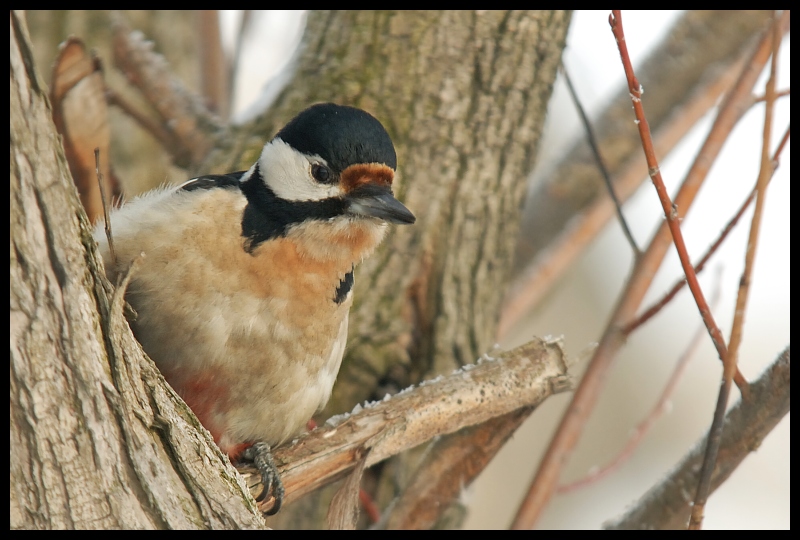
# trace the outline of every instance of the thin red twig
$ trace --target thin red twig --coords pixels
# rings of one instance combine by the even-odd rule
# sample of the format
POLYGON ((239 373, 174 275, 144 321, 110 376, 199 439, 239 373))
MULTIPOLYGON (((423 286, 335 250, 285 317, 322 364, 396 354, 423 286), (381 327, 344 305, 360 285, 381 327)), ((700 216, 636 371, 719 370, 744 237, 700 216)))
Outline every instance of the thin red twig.
MULTIPOLYGON (((517 512, 512 529, 531 529, 552 495, 562 468, 572 453, 602 389, 614 357, 626 340, 621 328, 634 317, 670 245, 668 228, 664 222, 656 233, 632 273, 582 378, 541 461, 535 477, 517 512)), ((675 198, 682 216, 687 213, 714 162, 731 131, 750 104, 753 88, 771 53, 771 38, 763 34, 752 54, 745 64, 736 82, 723 101, 707 137, 682 183, 675 198)), ((791 12, 785 11, 781 17, 781 32, 788 32, 791 12)))
POLYGON ((722 362, 727 358, 727 347, 721 331, 715 321, 701 288, 687 251, 681 230, 677 206, 672 202, 662 178, 649 127, 644 111, 641 98, 643 90, 634 72, 626 45, 620 10, 614 10, 608 20, 616 39, 629 87, 638 129, 641 137, 649 173, 663 208, 672 237, 688 284, 709 334, 722 362))
POLYGON ((731 333, 730 348, 727 355, 723 357, 723 380, 721 385, 708 440, 688 528, 697 530, 702 528, 704 510, 711 488, 711 479, 721 441, 724 419, 742 337, 744 317, 746 310, 750 283, 757 245, 767 184, 773 172, 773 163, 770 157, 770 144, 774 103, 776 98, 775 89, 777 74, 777 58, 780 46, 780 33, 778 29, 778 19, 776 13, 772 30, 772 58, 770 74, 766 87, 766 102, 761 154, 761 164, 757 186, 756 200, 745 257, 745 266, 740 282, 731 333))
MULTIPOLYGON (((514 325, 538 303, 553 286, 555 281, 586 248, 614 215, 615 207, 609 199, 601 198, 573 219, 568 227, 558 235, 556 239, 523 270, 509 288, 498 326, 498 340, 502 339, 514 325)), ((666 155, 672 150, 708 111, 716 107, 719 97, 732 87, 750 55, 749 51, 743 50, 743 55, 722 72, 717 74, 685 103, 677 107, 669 119, 659 130, 654 137, 659 154, 666 155)), ((641 172, 644 165, 644 158, 638 154, 630 158, 613 183, 623 202, 632 196, 641 184, 641 172)))
MULTIPOLYGON (((758 186, 757 182, 736 213, 726 225, 715 242, 711 245, 695 267, 695 272, 699 274, 704 268, 706 264, 738 222, 755 197, 758 186)), ((635 320, 624 327, 623 331, 627 336, 646 322, 662 309, 683 287, 686 283, 686 279, 680 279, 662 298, 647 309, 635 320)), ((790 129, 788 126, 778 147, 773 155, 772 160, 774 164, 772 174, 777 170, 781 154, 785 145, 789 141, 790 129)))
POLYGON ((367 514, 372 524, 380 521, 381 517, 381 512, 371 496, 362 488, 359 491, 359 500, 363 508, 367 514))

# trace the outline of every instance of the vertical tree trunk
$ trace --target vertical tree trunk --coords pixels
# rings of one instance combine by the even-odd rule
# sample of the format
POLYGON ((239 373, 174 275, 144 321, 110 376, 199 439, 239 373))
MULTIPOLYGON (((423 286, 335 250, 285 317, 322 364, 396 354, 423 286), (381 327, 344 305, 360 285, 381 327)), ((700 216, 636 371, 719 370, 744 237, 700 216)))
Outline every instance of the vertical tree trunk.
POLYGON ((10 528, 210 528, 259 527, 264 523, 255 509, 246 505, 245 487, 211 440, 167 386, 151 361, 145 358, 122 317, 121 297, 111 297, 98 262, 86 215, 81 209, 53 123, 44 85, 37 74, 23 14, 11 12, 10 179, 10 491, 10 528))

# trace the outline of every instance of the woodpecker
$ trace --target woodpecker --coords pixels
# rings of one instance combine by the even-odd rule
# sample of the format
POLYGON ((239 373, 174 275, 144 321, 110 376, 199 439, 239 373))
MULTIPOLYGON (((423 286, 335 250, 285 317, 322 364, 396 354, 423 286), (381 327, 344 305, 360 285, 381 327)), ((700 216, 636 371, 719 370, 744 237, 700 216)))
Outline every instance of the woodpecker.
POLYGON ((394 197, 391 189, 396 167, 396 149, 380 121, 361 109, 328 103, 313 105, 298 114, 265 144, 258 160, 246 171, 194 178, 179 186, 152 190, 114 210, 110 216, 116 258, 112 256, 101 222, 94 231, 109 278, 114 281, 142 254, 125 295, 137 315, 130 323, 136 337, 168 381, 232 460, 252 459, 260 470, 265 488, 259 499, 272 492, 276 500, 269 514, 279 510, 284 490, 271 457, 271 449, 296 435, 311 417, 327 403, 343 357, 354 284, 353 269, 379 245, 389 224, 414 224, 415 216, 394 197))

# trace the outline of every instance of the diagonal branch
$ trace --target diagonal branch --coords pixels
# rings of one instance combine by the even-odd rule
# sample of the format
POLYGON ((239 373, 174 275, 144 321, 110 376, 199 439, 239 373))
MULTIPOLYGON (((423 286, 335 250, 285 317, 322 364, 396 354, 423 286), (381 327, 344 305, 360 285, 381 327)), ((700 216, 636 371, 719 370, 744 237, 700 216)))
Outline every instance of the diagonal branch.
POLYGON ((781 36, 778 29, 778 20, 776 15, 772 28, 772 58, 770 74, 766 87, 766 102, 761 155, 761 165, 757 185, 756 201, 747 245, 744 270, 740 282, 730 340, 730 349, 722 358, 724 364, 722 384, 708 437, 708 444, 700 474, 689 525, 689 529, 698 529, 702 527, 704 509, 710 490, 711 477, 716 460, 722 435, 724 416, 727 405, 732 380, 737 368, 738 351, 742 335, 744 318, 758 239, 763 208, 765 190, 774 170, 773 162, 770 158, 770 146, 777 74, 777 60, 781 36))
MULTIPOLYGON (((286 490, 286 503, 342 477, 356 467, 360 458, 366 456, 366 467, 444 434, 453 433, 465 427, 487 422, 522 408, 534 407, 551 395, 571 389, 563 350, 559 342, 535 339, 525 345, 455 371, 449 377, 440 377, 403 391, 380 402, 357 406, 353 413, 332 418, 323 426, 301 437, 290 446, 278 449, 274 454, 286 490)), ((250 466, 241 467, 253 493, 261 492, 260 477, 250 466)), ((268 499, 262 505, 267 509, 271 503, 268 499)))
POLYGON ((566 67, 562 61, 561 68, 561 72, 563 75, 571 96, 585 129, 588 141, 610 196, 615 206, 619 222, 636 258, 641 257, 641 251, 635 240, 622 211, 621 202, 617 195, 609 172, 602 157, 597 139, 589 119, 583 107, 567 71, 566 67))
MULTIPOLYGON (((754 199, 758 188, 757 183, 738 210, 726 225, 718 237, 712 244, 694 267, 696 273, 700 273, 712 256, 734 228, 754 199)), ((663 308, 683 287, 686 283, 686 279, 681 279, 660 299, 633 321, 626 326, 623 331, 628 335, 645 323, 663 308)), ((777 170, 781 154, 790 136, 790 129, 788 125, 778 147, 775 151, 772 158, 773 166, 772 175, 777 170)))
MULTIPOLYGON (((603 387, 604 381, 616 354, 626 341, 622 329, 634 316, 656 273, 670 245, 669 231, 666 224, 662 224, 634 269, 582 379, 540 464, 536 475, 512 525, 515 528, 528 529, 532 527, 551 497, 563 466, 568 460, 577 443, 594 405, 603 387)), ((734 86, 722 104, 709 133, 675 198, 680 216, 685 216, 694 200, 699 189, 732 129, 751 102, 751 92, 772 50, 770 33, 764 33, 734 86)), ((790 15, 786 10, 781 17, 781 33, 788 32, 790 15)))
MULTIPOLYGON (((680 226, 678 207, 671 199, 662 178, 659 165, 653 145, 652 137, 641 99, 643 90, 634 72, 627 48, 620 11, 615 9, 610 17, 609 21, 618 46, 630 92, 634 111, 648 167, 648 171, 661 203, 671 235, 689 287, 721 361, 725 364, 728 357, 727 347, 723 336, 712 314, 691 263, 680 226)), ((744 393, 747 385, 742 375, 738 373, 737 384, 744 393)))
MULTIPOLYGON (((560 494, 568 493, 582 488, 603 479, 619 469, 634 453, 651 428, 662 415, 669 410, 668 404, 689 363, 704 337, 705 332, 702 325, 699 325, 685 350, 676 363, 674 369, 657 401, 645 417, 633 429, 623 449, 607 464, 593 470, 584 477, 572 482, 560 485, 557 491, 560 494)), ((716 284, 711 300, 711 306, 716 307, 720 298, 721 280, 721 268, 715 277, 716 284)))
MULTIPOLYGON (((790 410, 790 350, 788 346, 764 373, 751 384, 752 402, 741 400, 731 408, 725 416, 726 429, 723 433, 718 460, 711 478, 711 487, 714 491, 726 480, 748 455, 759 447, 764 439, 790 410)), ((605 526, 610 529, 670 529, 685 528, 690 514, 690 502, 707 443, 707 437, 698 442, 670 474, 640 499, 625 515, 605 526)))
POLYGON ((131 31, 121 23, 117 23, 115 27, 114 40, 114 60, 116 67, 122 71, 130 83, 137 87, 162 119, 162 127, 170 133, 173 142, 166 146, 176 164, 185 167, 200 163, 214 146, 214 135, 222 129, 218 119, 207 110, 196 96, 183 86, 181 82, 174 77, 165 59, 160 55, 153 51, 153 44, 145 40, 140 32, 131 31))
MULTIPOLYGON (((637 72, 647 86, 649 119, 654 130, 659 155, 664 156, 707 111, 715 106, 721 93, 730 88, 760 33, 771 17, 771 11, 713 10, 689 10, 681 16, 660 45, 644 60, 637 72)), ((538 267, 538 280, 550 282, 539 289, 545 292, 552 288, 553 276, 560 276, 564 267, 580 253, 614 215, 613 207, 605 197, 593 197, 601 192, 601 180, 586 143, 581 139, 527 197, 517 251, 517 274, 527 267, 526 274, 538 267), (590 203, 594 213, 599 205, 604 209, 601 216, 594 216, 595 226, 590 228, 584 215, 590 203), (547 261, 553 257, 569 259, 551 271, 547 261), (572 242, 581 244, 573 249, 572 242)), ((644 181, 643 166, 638 166, 632 179, 626 179, 633 161, 642 162, 638 138, 630 128, 629 99, 626 91, 617 93, 594 123, 605 160, 614 179, 617 192, 623 201, 644 181), (624 177, 630 186, 621 183, 624 177)), ((516 296, 508 295, 508 301, 516 300, 516 296)), ((540 292, 532 301, 542 297, 540 292)))

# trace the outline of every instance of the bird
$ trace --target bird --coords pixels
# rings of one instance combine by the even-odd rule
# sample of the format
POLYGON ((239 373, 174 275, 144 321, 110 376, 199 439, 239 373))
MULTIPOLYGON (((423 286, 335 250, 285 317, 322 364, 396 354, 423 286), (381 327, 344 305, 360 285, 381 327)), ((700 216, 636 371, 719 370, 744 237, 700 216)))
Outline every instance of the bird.
POLYGON ((135 313, 130 322, 134 335, 165 377, 232 461, 252 460, 260 471, 264 487, 260 500, 271 490, 276 501, 268 514, 277 513, 285 493, 270 450, 300 433, 310 418, 327 404, 343 357, 347 336, 349 311, 353 301, 354 269, 380 245, 389 224, 413 224, 416 216, 392 194, 392 185, 397 167, 397 155, 389 134, 377 118, 360 108, 321 102, 299 112, 265 144, 257 160, 247 171, 199 176, 177 186, 156 188, 110 211, 113 253, 101 222, 93 229, 109 280, 119 280, 137 259, 124 297, 135 313))

